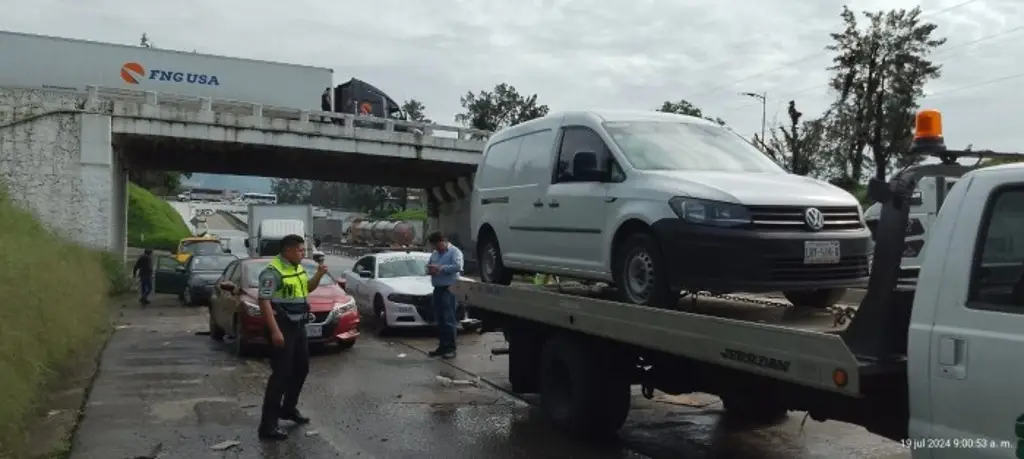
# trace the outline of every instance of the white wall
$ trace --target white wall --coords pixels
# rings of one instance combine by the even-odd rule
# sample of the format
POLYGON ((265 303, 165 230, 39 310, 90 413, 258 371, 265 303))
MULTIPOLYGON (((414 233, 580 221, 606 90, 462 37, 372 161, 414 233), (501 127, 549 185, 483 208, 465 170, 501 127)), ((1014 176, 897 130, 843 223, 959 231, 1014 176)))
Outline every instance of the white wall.
POLYGON ((21 206, 31 211, 45 224, 53 230, 87 246, 120 251, 124 244, 116 244, 126 236, 124 207, 115 207, 125 200, 124 191, 114 192, 114 177, 123 174, 112 170, 121 166, 115 162, 110 141, 110 116, 76 114, 78 98, 51 92, 0 89, 0 179, 8 188, 12 199, 21 206), (83 136, 83 125, 88 132, 83 136))

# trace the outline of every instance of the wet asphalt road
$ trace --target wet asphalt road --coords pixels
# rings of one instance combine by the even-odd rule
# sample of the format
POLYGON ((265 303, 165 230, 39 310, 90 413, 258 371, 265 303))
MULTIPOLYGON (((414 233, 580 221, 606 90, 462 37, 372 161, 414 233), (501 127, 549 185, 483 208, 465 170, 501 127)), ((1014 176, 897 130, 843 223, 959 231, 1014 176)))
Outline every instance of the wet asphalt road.
MULTIPOLYGON (((264 359, 238 360, 229 353, 228 346, 200 334, 208 328, 205 308, 183 308, 171 297, 161 297, 145 311, 134 305, 124 307, 119 327, 108 347, 74 443, 73 459, 170 458, 436 458, 440 459, 583 458, 827 458, 850 457, 881 458, 910 457, 897 444, 866 433, 862 428, 838 423, 819 423, 809 420, 801 430, 802 415, 793 412, 781 425, 757 428, 731 426, 724 418, 720 403, 712 396, 698 394, 676 397, 660 395, 650 401, 638 396, 619 440, 600 446, 575 443, 554 432, 529 402, 507 393, 506 357, 490 357, 490 348, 502 345, 500 334, 461 335, 459 355, 452 363, 428 359, 424 353, 437 344, 427 333, 408 333, 383 339, 366 332, 354 348, 341 353, 315 352, 300 408, 314 420, 310 426, 290 427, 292 438, 281 444, 260 443, 255 434, 263 388, 269 370, 264 359), (215 451, 210 447, 226 441, 240 442, 224 451, 215 451), (468 381, 470 385, 446 384, 446 380, 468 381)), ((351 266, 352 260, 330 259, 334 273, 351 266)))

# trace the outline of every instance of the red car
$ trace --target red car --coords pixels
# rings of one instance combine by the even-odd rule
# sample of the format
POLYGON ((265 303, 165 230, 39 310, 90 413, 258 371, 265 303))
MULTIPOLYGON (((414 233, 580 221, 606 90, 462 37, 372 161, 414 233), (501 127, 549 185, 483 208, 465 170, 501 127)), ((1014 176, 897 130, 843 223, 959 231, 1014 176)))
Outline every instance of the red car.
MULTIPOLYGON (((248 356, 255 347, 268 345, 268 333, 258 305, 257 295, 258 277, 271 261, 273 257, 263 257, 237 260, 228 265, 217 281, 210 308, 210 337, 220 342, 226 334, 234 337, 234 352, 240 356, 248 356)), ((305 325, 310 344, 321 344, 334 345, 338 351, 354 346, 359 334, 358 328, 360 320, 354 301, 341 286, 338 279, 328 273, 324 275, 319 285, 308 297, 313 318, 305 325)), ((311 278, 315 274, 317 264, 311 260, 304 260, 302 264, 311 278)))

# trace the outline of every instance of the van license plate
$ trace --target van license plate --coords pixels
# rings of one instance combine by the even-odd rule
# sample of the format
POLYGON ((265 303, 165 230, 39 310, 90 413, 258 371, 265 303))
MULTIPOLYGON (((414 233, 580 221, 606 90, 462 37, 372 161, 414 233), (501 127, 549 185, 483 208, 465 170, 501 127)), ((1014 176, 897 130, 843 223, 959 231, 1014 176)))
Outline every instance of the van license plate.
POLYGON ((840 245, 839 241, 805 241, 804 260, 804 264, 836 264, 840 262, 840 245))
POLYGON ((322 336, 322 326, 318 324, 305 324, 307 337, 312 338, 318 338, 322 336))

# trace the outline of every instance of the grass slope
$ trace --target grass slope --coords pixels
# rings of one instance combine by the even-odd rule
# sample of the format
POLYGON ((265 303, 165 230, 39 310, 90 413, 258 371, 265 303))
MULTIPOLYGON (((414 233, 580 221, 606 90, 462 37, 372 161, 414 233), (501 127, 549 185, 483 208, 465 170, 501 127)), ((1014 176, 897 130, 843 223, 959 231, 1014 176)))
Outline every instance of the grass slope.
POLYGON ((98 345, 109 329, 108 294, 123 290, 127 284, 123 263, 107 254, 83 248, 52 233, 30 213, 11 204, 0 185, 0 262, 6 269, 0 269, 0 291, 4 292, 0 305, 0 389, 0 453, 0 457, 16 456, 24 440, 23 430, 33 418, 40 403, 45 401, 48 386, 69 363, 76 350, 98 345))
POLYGON ((175 249, 180 239, 191 235, 190 231, 178 212, 166 202, 148 191, 134 184, 129 183, 128 234, 128 246, 133 247, 148 248, 171 251, 175 249))

